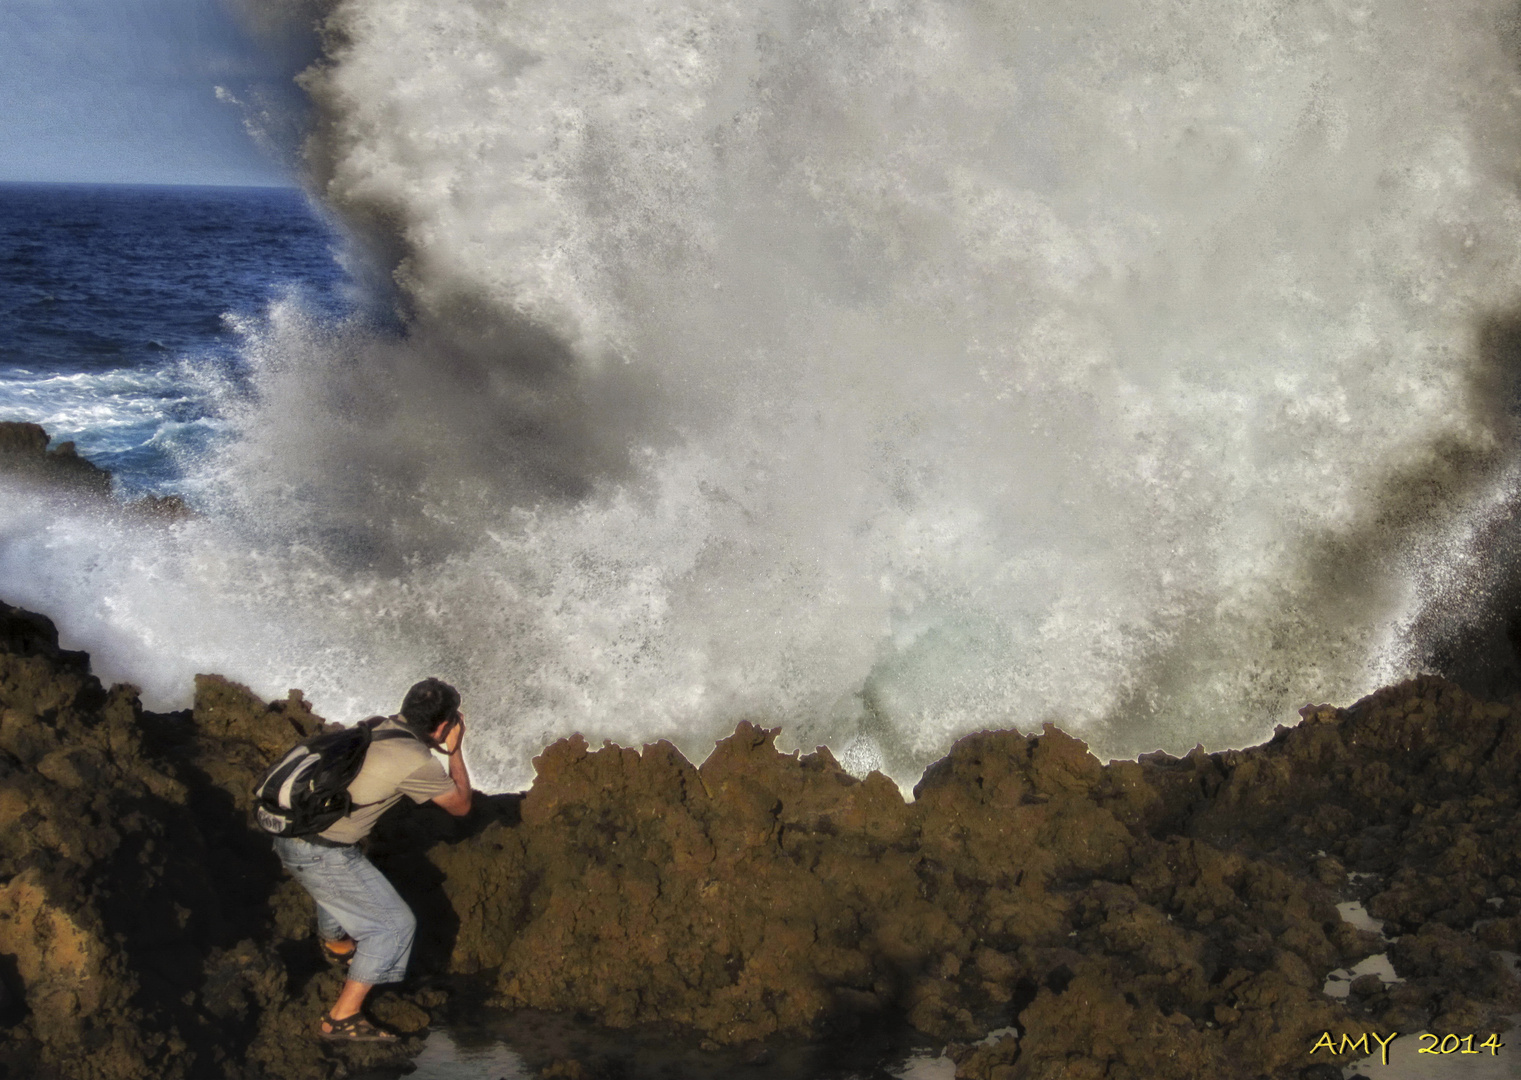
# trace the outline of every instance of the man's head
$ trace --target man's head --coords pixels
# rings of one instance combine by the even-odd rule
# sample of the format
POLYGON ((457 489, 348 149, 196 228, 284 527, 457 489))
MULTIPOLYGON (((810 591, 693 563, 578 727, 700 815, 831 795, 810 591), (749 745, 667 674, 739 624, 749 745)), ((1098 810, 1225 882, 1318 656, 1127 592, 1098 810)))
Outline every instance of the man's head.
POLYGON ((440 726, 454 720, 457 716, 461 699, 457 689, 437 678, 428 678, 412 686, 405 696, 400 712, 402 719, 415 733, 431 741, 440 726))

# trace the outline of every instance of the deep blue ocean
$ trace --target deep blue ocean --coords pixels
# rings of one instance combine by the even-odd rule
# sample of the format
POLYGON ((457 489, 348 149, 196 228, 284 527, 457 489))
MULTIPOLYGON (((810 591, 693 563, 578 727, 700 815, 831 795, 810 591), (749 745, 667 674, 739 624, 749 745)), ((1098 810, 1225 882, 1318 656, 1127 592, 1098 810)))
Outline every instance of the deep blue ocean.
POLYGON ((270 303, 295 291, 311 310, 341 317, 353 298, 338 259, 341 239, 300 191, 293 189, 0 184, 0 419, 40 422, 56 440, 74 440, 82 454, 113 472, 123 492, 175 492, 185 464, 217 438, 219 414, 229 397, 248 393, 239 369, 240 328, 257 327, 270 303))

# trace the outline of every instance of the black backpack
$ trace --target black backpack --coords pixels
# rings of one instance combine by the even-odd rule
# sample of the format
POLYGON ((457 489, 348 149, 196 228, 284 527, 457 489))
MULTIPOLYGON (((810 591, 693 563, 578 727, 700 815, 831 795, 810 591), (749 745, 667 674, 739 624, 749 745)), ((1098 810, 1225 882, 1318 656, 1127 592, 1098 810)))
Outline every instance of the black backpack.
POLYGON ((299 837, 321 833, 356 808, 347 789, 361 769, 372 740, 418 737, 409 731, 393 729, 374 731, 385 718, 377 716, 340 731, 318 734, 299 743, 267 770, 253 790, 255 817, 260 827, 274 836, 299 837))

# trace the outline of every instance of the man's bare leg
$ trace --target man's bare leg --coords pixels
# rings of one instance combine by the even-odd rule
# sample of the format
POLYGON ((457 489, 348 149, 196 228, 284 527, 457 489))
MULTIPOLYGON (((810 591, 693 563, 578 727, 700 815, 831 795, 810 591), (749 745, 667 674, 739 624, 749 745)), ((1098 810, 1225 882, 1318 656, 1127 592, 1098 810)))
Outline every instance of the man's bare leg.
MULTIPOLYGON (((352 1016, 359 1012, 367 995, 373 987, 369 984, 347 979, 335 1004, 328 1014, 335 1020, 342 1020, 352 1016)), ((324 1024, 325 1029, 329 1026, 324 1024)))
POLYGON ((361 1016, 362 1005, 373 985, 356 981, 351 978, 346 981, 334 1006, 322 1019, 321 1030, 323 1036, 341 1040, 353 1039, 357 1041, 391 1043, 399 1041, 397 1034, 371 1024, 361 1016))

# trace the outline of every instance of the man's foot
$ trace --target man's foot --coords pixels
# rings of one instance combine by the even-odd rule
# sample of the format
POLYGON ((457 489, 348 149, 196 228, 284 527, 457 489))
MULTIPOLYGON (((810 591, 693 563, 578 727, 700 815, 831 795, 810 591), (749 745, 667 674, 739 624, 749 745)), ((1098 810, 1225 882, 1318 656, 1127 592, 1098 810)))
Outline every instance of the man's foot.
POLYGON ((320 942, 321 951, 325 959, 334 966, 347 967, 355 955, 356 949, 356 944, 352 938, 345 937, 334 941, 324 940, 320 942))
POLYGON ((320 1022, 319 1034, 322 1039, 333 1042, 371 1042, 390 1043, 399 1042, 399 1037, 395 1034, 375 1026, 358 1013, 342 1019, 334 1019, 330 1013, 324 1013, 320 1022))

